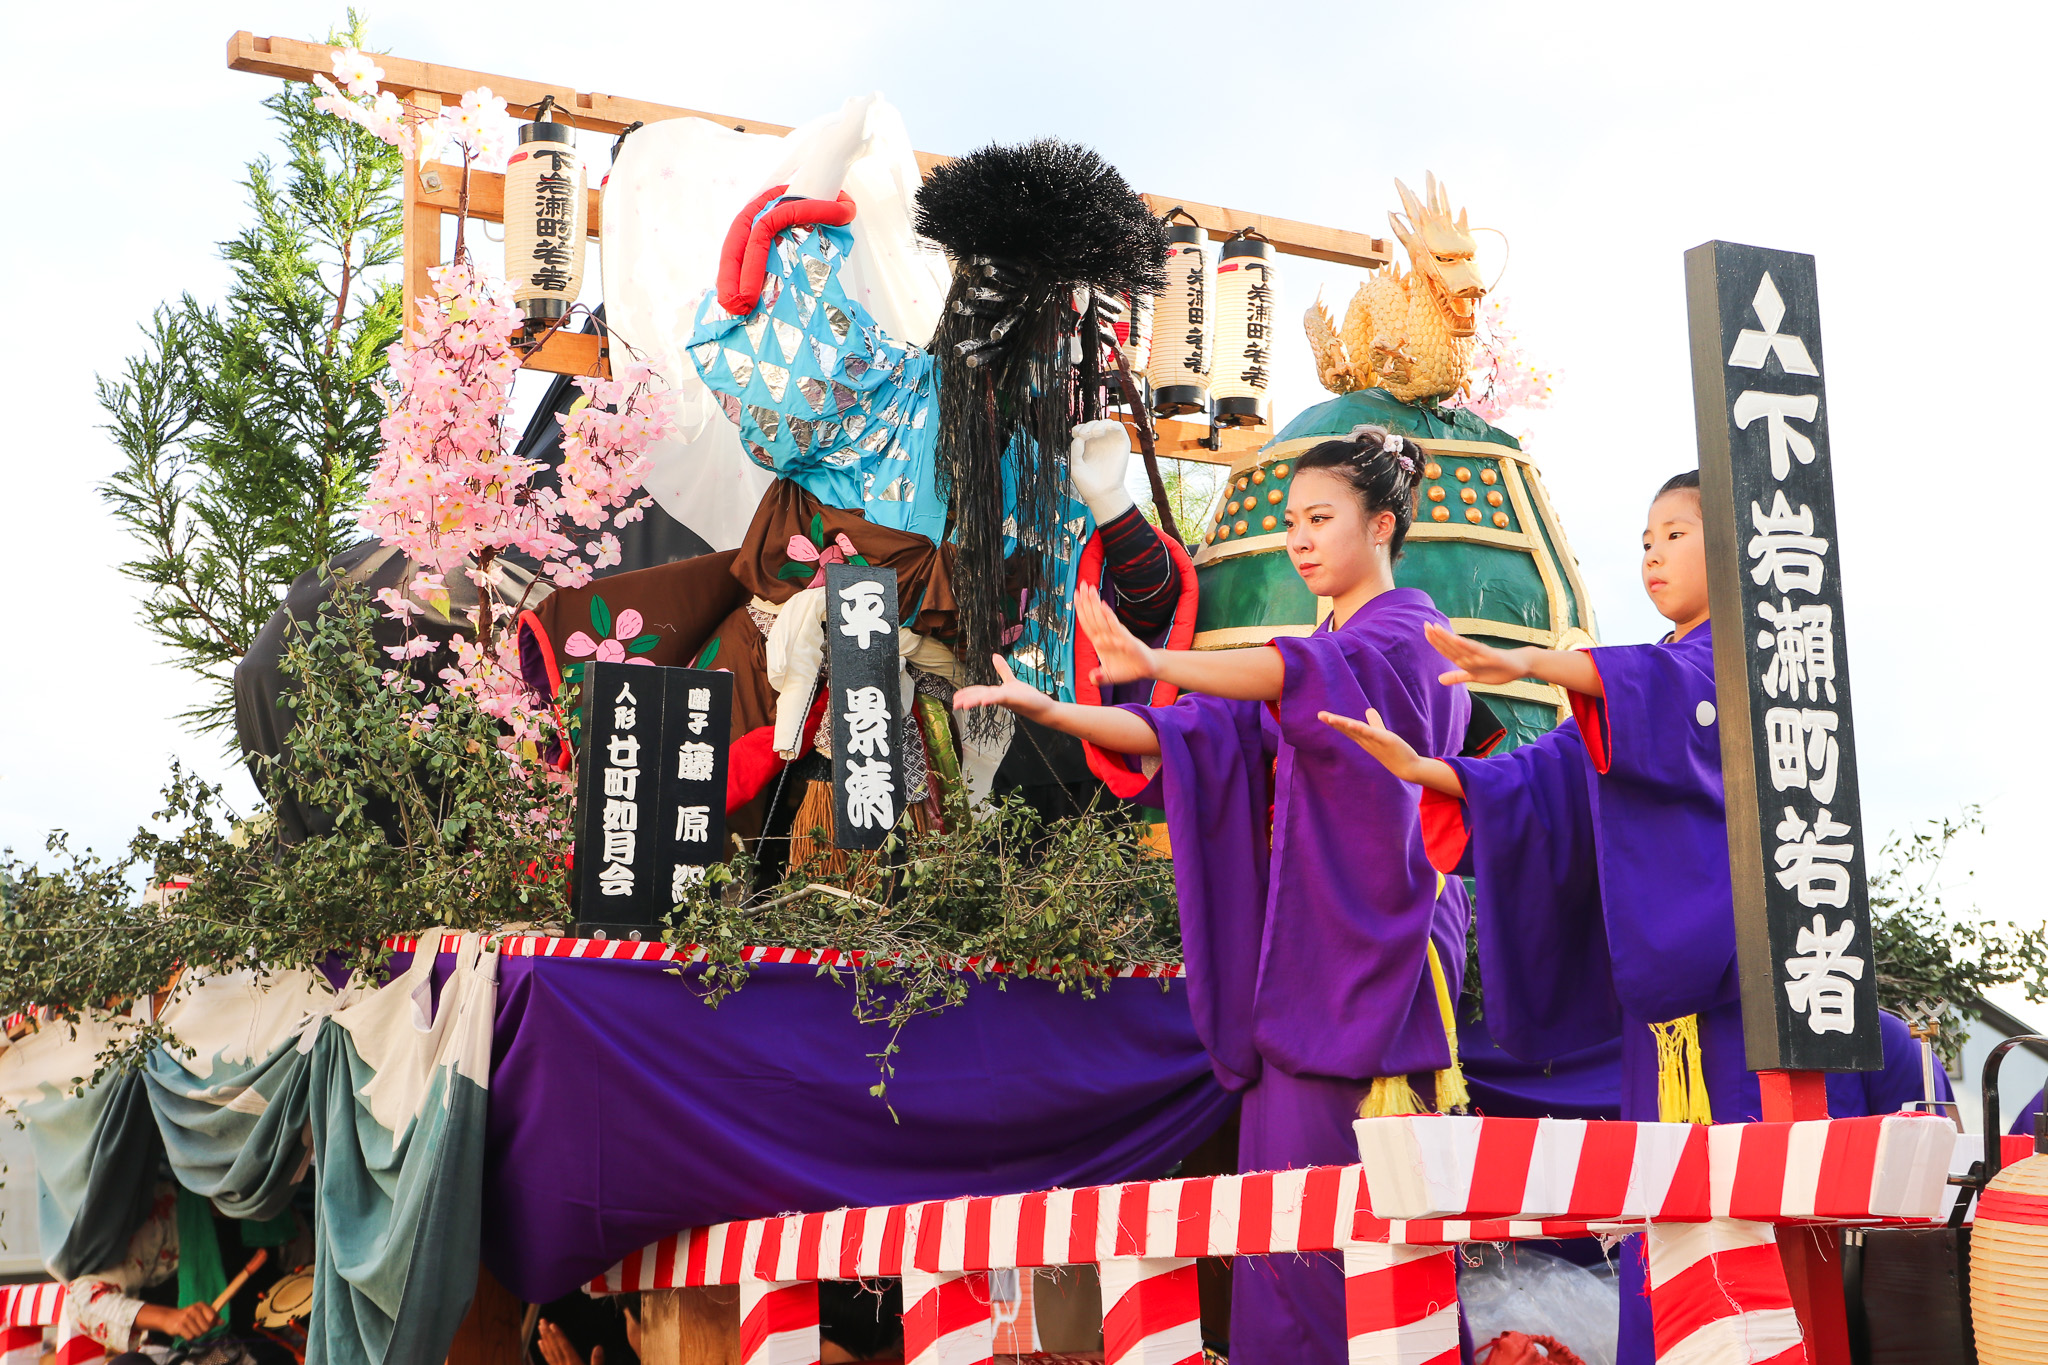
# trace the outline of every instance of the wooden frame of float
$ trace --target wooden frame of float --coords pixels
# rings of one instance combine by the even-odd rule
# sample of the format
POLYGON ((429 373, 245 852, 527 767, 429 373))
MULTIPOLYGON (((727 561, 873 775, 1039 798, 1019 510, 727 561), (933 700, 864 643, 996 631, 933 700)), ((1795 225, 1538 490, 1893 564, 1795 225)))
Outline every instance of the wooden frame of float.
MULTIPOLYGON (((385 75, 379 88, 430 112, 482 85, 504 98, 511 113, 526 116, 552 95, 557 119, 579 129, 617 135, 633 124, 685 117, 701 118, 741 131, 780 135, 792 130, 786 126, 531 80, 376 54, 385 75)), ((1178 206, 1195 216, 1211 239, 1224 240, 1247 228, 1257 230, 1282 253, 1370 269, 1392 261, 1392 242, 1384 238, 1164 195, 1142 196, 1161 215, 1178 206)), ((441 262, 442 218, 460 208, 460 168, 407 160, 402 178, 404 301, 409 323, 415 300, 432 292, 427 271, 441 262)), ((308 82, 331 71, 332 46, 238 30, 227 44, 228 66, 234 70, 308 82)), ((1156 419, 1155 449, 1160 456, 1225 465, 1272 438, 1270 425, 1211 427, 1203 423, 1156 419)), ((562 374, 609 374, 610 357, 602 335, 550 331, 525 355, 524 368, 562 374)), ((503 222, 504 177, 499 173, 471 172, 468 217, 487 222, 503 222)), ((588 188, 588 235, 601 237, 601 193, 588 188)), ((918 151, 920 169, 927 172, 951 158, 918 151)))

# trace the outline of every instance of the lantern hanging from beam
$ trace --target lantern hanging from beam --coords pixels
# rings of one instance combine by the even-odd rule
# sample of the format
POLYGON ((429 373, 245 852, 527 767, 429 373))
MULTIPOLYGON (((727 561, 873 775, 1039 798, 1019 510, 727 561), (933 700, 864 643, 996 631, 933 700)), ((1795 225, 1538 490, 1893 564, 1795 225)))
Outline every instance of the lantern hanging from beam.
POLYGON ((1155 306, 1152 345, 1146 375, 1154 390, 1154 409, 1161 417, 1206 411, 1211 372, 1209 343, 1212 279, 1202 228, 1178 207, 1167 216, 1181 215, 1187 222, 1168 222, 1169 252, 1166 265, 1167 283, 1155 306))
POLYGON ((520 282, 513 295, 530 331, 561 320, 575 303, 582 283, 588 222, 584 167, 566 124, 538 121, 520 125, 517 150, 507 160, 504 209, 506 277, 520 282))
POLYGON ((1119 353, 1134 375, 1144 375, 1150 360, 1153 328, 1153 301, 1150 296, 1122 295, 1124 314, 1114 325, 1119 353))
POLYGON ((1215 298, 1214 375, 1210 389, 1217 425, 1258 425, 1270 415, 1267 393, 1273 362, 1276 268, 1272 244, 1248 229, 1222 245, 1216 270, 1215 298))

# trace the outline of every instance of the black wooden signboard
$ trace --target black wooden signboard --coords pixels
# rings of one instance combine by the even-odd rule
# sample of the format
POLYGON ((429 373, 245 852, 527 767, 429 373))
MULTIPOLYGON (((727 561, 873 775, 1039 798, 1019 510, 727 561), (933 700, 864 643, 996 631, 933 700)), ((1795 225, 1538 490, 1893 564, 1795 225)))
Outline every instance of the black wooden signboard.
POLYGON ((663 913, 681 899, 690 883, 702 879, 704 867, 722 861, 728 851, 725 818, 733 678, 730 672, 681 668, 648 669, 662 676, 664 696, 660 766, 658 849, 663 913))
POLYGON ((880 847, 902 811, 905 784, 902 766, 898 635, 899 610, 896 572, 891 569, 835 564, 826 567, 826 632, 828 644, 836 847, 868 851, 880 847))
POLYGON ((672 908, 683 885, 725 854, 725 794, 731 711, 731 674, 594 661, 586 663, 582 684, 582 727, 578 777, 576 864, 579 932, 617 937, 653 935, 672 908))
POLYGON ((1686 253, 1686 276, 1724 778, 1748 1066, 1754 1070, 1871 1070, 1882 1063, 1856 763, 1814 260, 1806 255, 1716 241, 1686 253))

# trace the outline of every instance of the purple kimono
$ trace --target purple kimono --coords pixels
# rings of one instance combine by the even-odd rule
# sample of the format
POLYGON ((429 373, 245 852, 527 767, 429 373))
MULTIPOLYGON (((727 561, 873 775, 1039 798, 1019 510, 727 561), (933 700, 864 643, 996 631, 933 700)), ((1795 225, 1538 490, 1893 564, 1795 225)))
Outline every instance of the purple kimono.
MULTIPOLYGON (((1273 705, 1190 695, 1169 708, 1128 707, 1155 728, 1161 747, 1159 771, 1137 799, 1167 811, 1194 1023, 1223 1085, 1244 1092, 1238 1167, 1248 1171, 1355 1162, 1351 1121, 1372 1077, 1434 1072, 1449 1064, 1449 1051, 1427 960, 1427 944, 1434 939, 1455 1000, 1462 975, 1468 909, 1461 881, 1439 878, 1423 850, 1416 792, 1316 715, 1321 711, 1361 717, 1369 706, 1422 754, 1455 754, 1463 741, 1470 710, 1465 691, 1436 681, 1445 664, 1423 636, 1425 623, 1446 621, 1419 589, 1393 589, 1367 602, 1339 629, 1274 641, 1284 660, 1283 698, 1273 705)), ((1237 1365, 1346 1359, 1343 1276, 1335 1256, 1240 1259, 1234 1276, 1232 1358, 1237 1365)))

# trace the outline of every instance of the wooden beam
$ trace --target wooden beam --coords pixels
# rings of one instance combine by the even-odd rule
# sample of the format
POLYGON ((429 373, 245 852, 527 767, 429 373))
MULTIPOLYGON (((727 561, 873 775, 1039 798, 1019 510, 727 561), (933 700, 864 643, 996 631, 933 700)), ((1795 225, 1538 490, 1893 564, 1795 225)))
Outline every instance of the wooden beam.
MULTIPOLYGON (((1212 431, 1207 423, 1155 418, 1155 450, 1159 457, 1229 466, 1243 453, 1258 449, 1271 439, 1273 432, 1270 426, 1226 426, 1221 429, 1216 451, 1207 446, 1212 431)), ((1136 427, 1128 417, 1119 417, 1131 435, 1134 450, 1139 446, 1136 427)))
POLYGON ((608 354, 598 334, 556 331, 548 334, 542 345, 524 355, 521 368, 557 374, 605 376, 609 374, 608 354))
MULTIPOLYGON (((441 209, 426 200, 420 174, 422 167, 416 159, 408 158, 401 169, 403 238, 402 271, 402 317, 405 327, 412 327, 418 299, 432 295, 433 285, 428 271, 441 263, 441 209)), ((414 99, 436 110, 440 105, 440 95, 420 91, 414 99)))
MULTIPOLYGON (((577 92, 570 87, 377 54, 375 59, 385 72, 382 88, 403 96, 410 94, 453 100, 481 85, 507 100, 510 112, 528 117, 546 96, 553 95, 563 120, 577 128, 615 135, 636 121, 649 123, 684 117, 702 118, 736 130, 781 136, 792 130, 787 126, 595 92, 577 92)), ((1388 264, 1392 258, 1390 241, 1363 234, 1203 203, 1176 196, 1146 194, 1147 203, 1160 214, 1177 205, 1188 211, 1217 240, 1249 227, 1258 229, 1282 253, 1370 269, 1388 264)), ((228 40, 228 64, 231 69, 303 81, 331 73, 331 47, 322 44, 239 31, 228 40)), ((926 173, 952 158, 918 151, 919 168, 926 173)))

